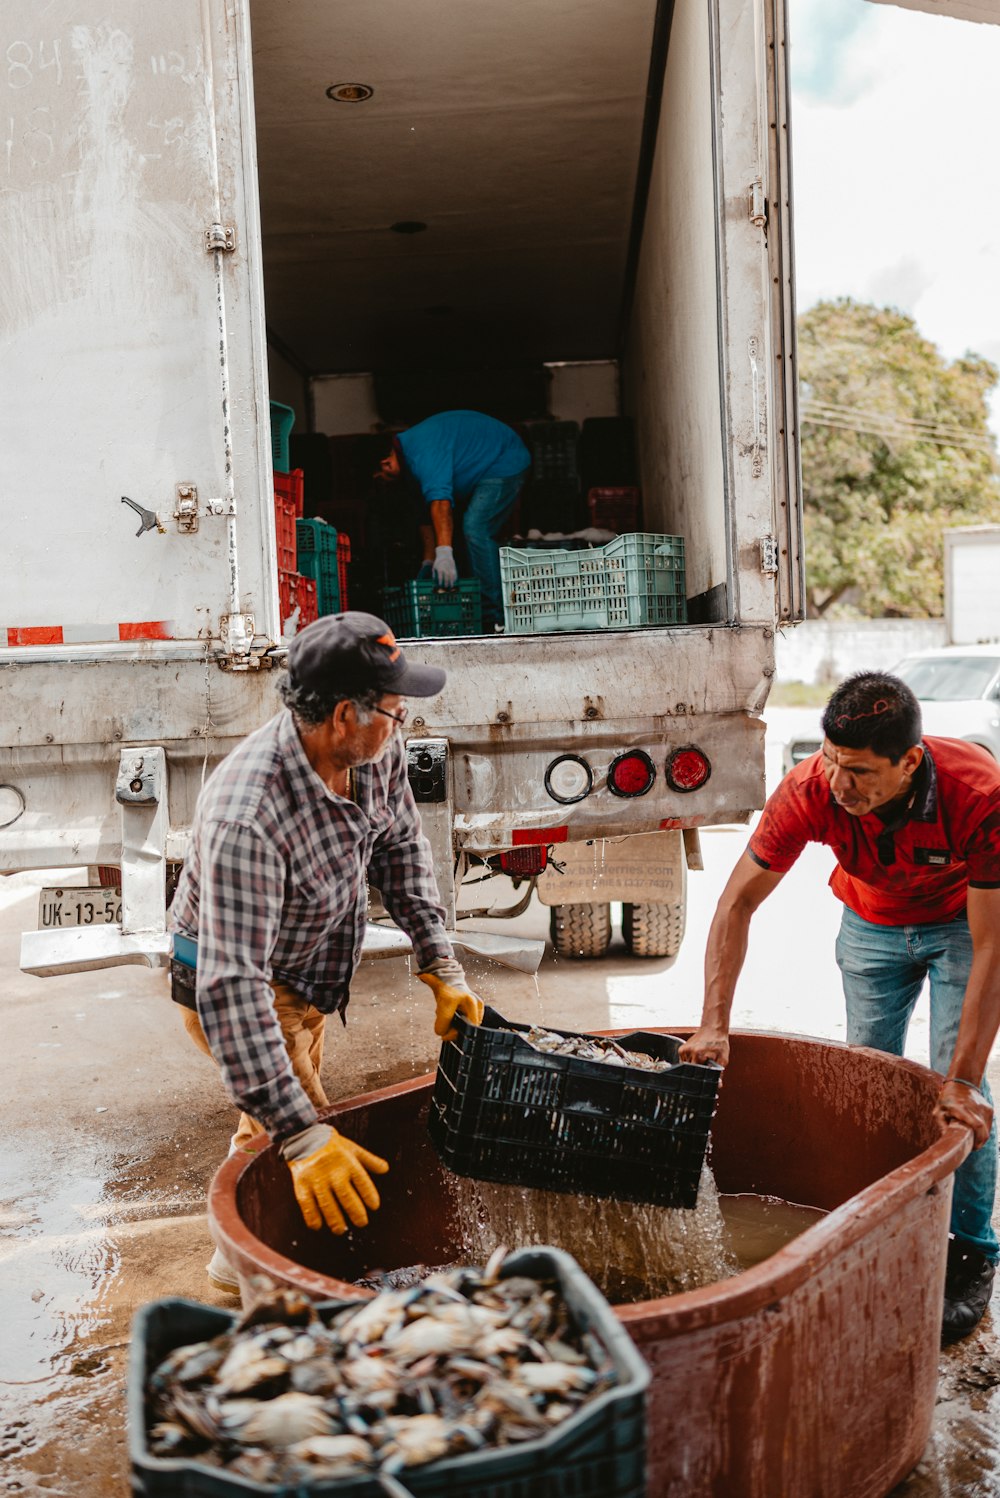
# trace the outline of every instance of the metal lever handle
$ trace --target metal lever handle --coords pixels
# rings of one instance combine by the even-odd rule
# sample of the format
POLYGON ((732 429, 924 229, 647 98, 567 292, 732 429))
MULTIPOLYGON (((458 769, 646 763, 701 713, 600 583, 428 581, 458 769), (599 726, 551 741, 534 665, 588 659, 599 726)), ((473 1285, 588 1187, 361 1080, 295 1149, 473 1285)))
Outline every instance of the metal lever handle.
POLYGON ((121 502, 131 507, 141 518, 141 525, 135 534, 138 538, 144 531, 153 529, 162 530, 155 512, 148 510, 126 496, 121 496, 121 502))

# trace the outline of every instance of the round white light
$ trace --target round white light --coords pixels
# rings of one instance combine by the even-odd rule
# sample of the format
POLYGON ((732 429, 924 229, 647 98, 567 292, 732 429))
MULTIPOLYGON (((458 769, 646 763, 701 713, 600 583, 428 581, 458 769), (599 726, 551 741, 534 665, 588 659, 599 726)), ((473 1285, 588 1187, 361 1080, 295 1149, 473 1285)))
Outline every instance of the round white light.
POLYGON ((548 793, 559 802, 570 803, 584 798, 590 791, 593 781, 590 769, 586 762, 574 756, 564 756, 552 763, 546 772, 545 783, 548 793))
POLYGON ((0 788, 0 828, 8 827, 18 820, 25 810, 25 800, 21 792, 14 785, 2 784, 0 788))

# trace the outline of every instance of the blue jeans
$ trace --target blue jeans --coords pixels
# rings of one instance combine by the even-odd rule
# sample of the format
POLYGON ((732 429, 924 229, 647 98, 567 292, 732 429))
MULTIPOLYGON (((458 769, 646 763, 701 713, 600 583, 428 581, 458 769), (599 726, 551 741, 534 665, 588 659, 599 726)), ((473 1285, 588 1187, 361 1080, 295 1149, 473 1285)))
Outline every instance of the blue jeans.
MULTIPOLYGON (((926 977, 930 984, 930 1040, 932 1068, 946 1075, 951 1065, 972 958, 972 942, 965 914, 945 923, 887 926, 870 923, 845 906, 835 949, 846 1000, 847 1042, 902 1056, 910 1017, 926 977)), ((995 1263, 1000 1255, 1000 1245, 991 1225, 997 1177, 997 1126, 995 1120, 987 1143, 971 1154, 955 1173, 950 1230, 995 1263)), ((993 1104, 988 1085, 983 1078, 982 1093, 993 1104)))
POLYGON ((464 512, 463 531, 472 572, 481 581, 484 629, 491 632, 494 625, 504 621, 503 599, 497 535, 513 509, 526 477, 527 470, 509 477, 481 479, 473 490, 464 512))

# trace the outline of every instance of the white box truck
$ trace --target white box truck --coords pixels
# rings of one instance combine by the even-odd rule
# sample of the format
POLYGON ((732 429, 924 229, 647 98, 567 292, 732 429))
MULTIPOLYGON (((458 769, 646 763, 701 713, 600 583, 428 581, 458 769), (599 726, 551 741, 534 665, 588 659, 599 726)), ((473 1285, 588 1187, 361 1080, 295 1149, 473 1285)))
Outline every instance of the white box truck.
POLYGON ((583 955, 604 949, 610 902, 625 902, 626 936, 639 954, 675 951, 683 926, 684 866, 697 860, 697 828, 746 818, 763 803, 763 710, 773 672, 775 630, 803 613, 784 0, 433 0, 419 7, 406 0, 174 0, 152 7, 121 0, 9 0, 2 67, 5 137, 0 204, 3 561, 0 582, 0 872, 68 866, 121 869, 121 889, 44 896, 37 930, 24 933, 21 966, 39 974, 165 957, 168 870, 182 861, 196 795, 215 762, 279 707, 273 680, 284 655, 276 573, 269 397, 309 413, 339 375, 446 371, 548 368, 564 403, 634 420, 646 530, 685 538, 688 623, 664 628, 422 640, 411 651, 448 669, 447 689, 410 721, 408 753, 451 924, 472 918, 461 880, 510 873, 552 906, 556 947, 583 955))

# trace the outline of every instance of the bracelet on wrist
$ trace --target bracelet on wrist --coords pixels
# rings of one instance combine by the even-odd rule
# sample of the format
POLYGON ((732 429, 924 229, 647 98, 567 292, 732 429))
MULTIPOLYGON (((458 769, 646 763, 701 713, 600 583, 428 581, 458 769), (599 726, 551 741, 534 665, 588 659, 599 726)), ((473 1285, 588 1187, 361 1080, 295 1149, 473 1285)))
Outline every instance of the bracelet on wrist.
POLYGON ((982 1096, 982 1090, 980 1085, 963 1078, 954 1076, 949 1076, 945 1078, 945 1083, 958 1083, 967 1087, 981 1094, 982 1096))

